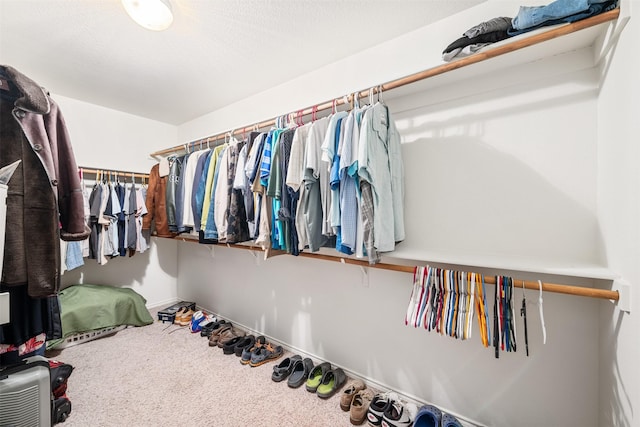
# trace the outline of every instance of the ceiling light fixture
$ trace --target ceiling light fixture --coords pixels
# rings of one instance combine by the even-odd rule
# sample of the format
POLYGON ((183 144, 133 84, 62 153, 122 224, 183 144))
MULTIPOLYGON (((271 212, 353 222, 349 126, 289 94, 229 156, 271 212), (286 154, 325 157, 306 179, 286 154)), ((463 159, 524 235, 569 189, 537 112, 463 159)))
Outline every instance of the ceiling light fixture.
POLYGON ((173 21, 173 16, 169 0, 121 0, 124 7, 129 16, 139 25, 147 29, 155 31, 161 31, 167 29, 173 21))

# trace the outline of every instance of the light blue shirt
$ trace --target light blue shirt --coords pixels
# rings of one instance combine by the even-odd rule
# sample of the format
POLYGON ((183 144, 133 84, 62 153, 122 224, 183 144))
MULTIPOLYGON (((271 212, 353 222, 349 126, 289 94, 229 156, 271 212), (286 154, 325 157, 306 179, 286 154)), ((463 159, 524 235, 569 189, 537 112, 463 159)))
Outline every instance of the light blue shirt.
POLYGON ((374 247, 381 252, 394 251, 395 243, 405 239, 404 218, 404 176, 400 136, 386 105, 377 103, 368 109, 364 115, 360 131, 358 162, 359 167, 358 172, 360 179, 370 183, 373 191, 374 215, 374 247))

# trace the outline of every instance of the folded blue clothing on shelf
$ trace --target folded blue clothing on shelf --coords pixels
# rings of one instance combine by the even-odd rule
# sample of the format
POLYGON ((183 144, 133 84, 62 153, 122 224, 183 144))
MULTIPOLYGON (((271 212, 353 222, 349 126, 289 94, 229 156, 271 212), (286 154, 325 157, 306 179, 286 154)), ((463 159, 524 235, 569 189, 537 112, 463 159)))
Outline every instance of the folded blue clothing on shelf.
POLYGON ((509 30, 509 35, 513 36, 539 27, 564 23, 573 22, 599 14, 616 6, 617 0, 557 0, 547 5, 531 7, 527 6, 521 6, 517 15, 512 21, 512 29, 509 30))

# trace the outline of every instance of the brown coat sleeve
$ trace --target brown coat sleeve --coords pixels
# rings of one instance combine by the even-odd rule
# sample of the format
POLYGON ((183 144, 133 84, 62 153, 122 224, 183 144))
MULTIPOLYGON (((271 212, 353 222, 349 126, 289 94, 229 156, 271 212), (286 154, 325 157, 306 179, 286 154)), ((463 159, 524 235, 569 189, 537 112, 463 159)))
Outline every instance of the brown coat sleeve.
POLYGON ((60 234, 61 239, 68 241, 76 241, 88 238, 90 231, 85 221, 82 189, 77 166, 70 139, 64 119, 57 105, 53 100, 49 98, 51 107, 50 113, 44 116, 46 130, 51 143, 55 174, 52 184, 57 190, 61 229, 60 234))

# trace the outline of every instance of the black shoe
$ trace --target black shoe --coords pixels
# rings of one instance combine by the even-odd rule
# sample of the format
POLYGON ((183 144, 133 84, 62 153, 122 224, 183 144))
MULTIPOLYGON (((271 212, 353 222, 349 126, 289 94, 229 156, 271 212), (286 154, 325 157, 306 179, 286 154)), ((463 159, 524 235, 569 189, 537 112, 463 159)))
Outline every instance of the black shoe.
POLYGON ((250 348, 254 346, 255 342, 256 339, 254 335, 249 335, 244 337, 236 344, 234 348, 234 352, 236 356, 241 357, 243 352, 245 348, 250 348))
POLYGON ((217 330, 218 329, 229 322, 225 321, 227 320, 221 320, 207 324, 203 326, 200 333, 202 337, 209 337, 213 331, 217 330))
POLYGON ((280 363, 273 367, 272 380, 275 382, 280 382, 287 378, 291 373, 296 362, 302 360, 301 355, 294 355, 294 356, 283 359, 280 363))
POLYGON ((291 373, 288 379, 288 386, 292 388, 297 388, 306 382, 309 374, 314 368, 313 362, 310 358, 306 358, 303 360, 298 360, 294 365, 291 373))
POLYGON ((225 343, 222 347, 223 349, 223 353, 229 355, 234 353, 234 350, 235 346, 245 337, 237 336, 230 340, 225 343))

